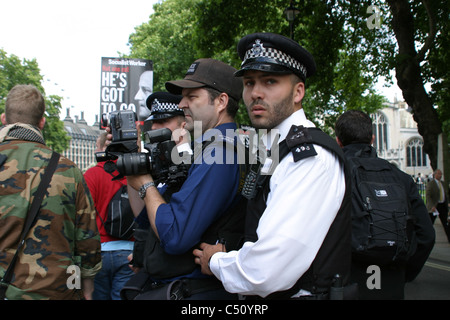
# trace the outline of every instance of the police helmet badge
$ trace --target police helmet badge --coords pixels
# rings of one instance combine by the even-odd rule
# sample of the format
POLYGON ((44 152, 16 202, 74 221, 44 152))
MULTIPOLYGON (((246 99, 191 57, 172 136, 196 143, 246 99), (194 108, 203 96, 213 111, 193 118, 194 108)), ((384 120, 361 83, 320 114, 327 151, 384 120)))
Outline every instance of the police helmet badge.
POLYGON ((260 39, 256 39, 251 50, 252 56, 256 57, 261 55, 263 53, 264 49, 263 44, 262 44, 260 39))

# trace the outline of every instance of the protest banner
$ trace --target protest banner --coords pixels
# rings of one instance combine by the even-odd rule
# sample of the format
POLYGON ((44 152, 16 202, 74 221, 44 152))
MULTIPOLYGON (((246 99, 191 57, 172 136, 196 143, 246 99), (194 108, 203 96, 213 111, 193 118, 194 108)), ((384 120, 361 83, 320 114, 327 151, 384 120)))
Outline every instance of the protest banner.
POLYGON ((135 112, 139 121, 143 121, 149 116, 150 112, 146 106, 146 100, 153 90, 153 63, 151 60, 126 58, 112 58, 102 57, 101 71, 100 116, 107 114, 112 111, 127 110, 131 110, 135 112))

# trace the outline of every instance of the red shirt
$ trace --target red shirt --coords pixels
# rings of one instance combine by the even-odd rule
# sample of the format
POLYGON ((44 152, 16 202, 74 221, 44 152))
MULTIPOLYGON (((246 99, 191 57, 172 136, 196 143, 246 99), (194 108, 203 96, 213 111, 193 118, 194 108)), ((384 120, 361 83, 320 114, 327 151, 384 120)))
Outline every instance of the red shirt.
MULTIPOLYGON (((103 167, 106 162, 99 162, 96 166, 89 169, 84 173, 84 177, 90 191, 98 213, 96 220, 99 231, 100 232, 101 242, 106 242, 120 240, 120 239, 113 237, 106 233, 104 226, 98 215, 105 221, 106 219, 108 205, 115 194, 121 187, 122 185, 127 183, 126 178, 123 178, 118 180, 112 181, 113 176, 105 171, 103 167)), ((114 176, 119 175, 117 171, 113 172, 114 176)))

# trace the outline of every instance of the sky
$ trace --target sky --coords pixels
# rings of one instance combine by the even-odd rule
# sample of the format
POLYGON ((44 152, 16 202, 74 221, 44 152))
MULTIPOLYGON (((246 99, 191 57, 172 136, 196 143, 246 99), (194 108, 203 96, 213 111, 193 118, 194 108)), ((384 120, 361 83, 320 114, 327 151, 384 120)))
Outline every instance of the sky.
MULTIPOLYGON (((67 107, 73 119, 83 111, 85 120, 91 125, 95 122, 95 115, 99 114, 100 100, 101 57, 118 57, 119 53, 128 54, 130 50, 128 43, 129 35, 135 32, 135 27, 149 21, 149 17, 153 12, 153 5, 162 0, 80 0, 74 1, 52 0, 17 0, 13 1, 2 1, 0 19, 0 47, 10 55, 14 54, 21 59, 36 59, 44 79, 43 84, 47 95, 55 94, 63 97, 61 115, 61 119, 65 119, 67 107)), ((395 84, 393 88, 384 89, 379 85, 380 92, 393 101, 395 93, 400 101, 403 97, 395 84)), ((138 57, 142 59, 151 59, 151 57, 138 57)))
MULTIPOLYGON (((44 79, 43 85, 47 95, 55 94, 63 97, 61 119, 65 118, 67 108, 69 108, 72 119, 83 111, 85 120, 91 125, 95 122, 95 117, 100 111, 100 91, 101 57, 118 57, 120 53, 127 54, 131 51, 128 45, 129 35, 135 32, 135 27, 149 21, 149 17, 153 12, 153 6, 159 0, 80 0, 74 1, 52 0, 17 0, 15 1, 2 1, 0 19, 0 48, 6 51, 8 55, 14 54, 21 59, 36 59, 44 79)), ((150 57, 139 57, 145 59, 150 57)))

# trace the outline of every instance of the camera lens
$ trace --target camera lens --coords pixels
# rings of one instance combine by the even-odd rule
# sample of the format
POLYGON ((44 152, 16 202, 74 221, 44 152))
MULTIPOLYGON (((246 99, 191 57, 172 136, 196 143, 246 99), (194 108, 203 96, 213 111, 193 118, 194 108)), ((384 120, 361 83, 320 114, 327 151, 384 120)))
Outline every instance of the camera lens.
POLYGON ((126 153, 119 157, 116 164, 119 172, 124 175, 136 175, 149 173, 151 169, 151 165, 148 156, 148 154, 144 153, 126 153))

